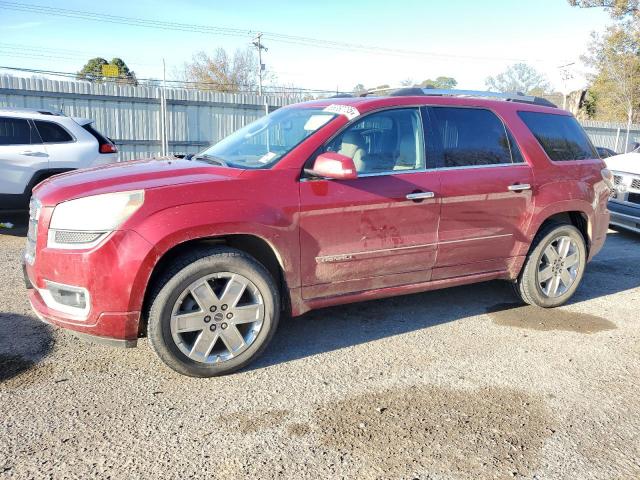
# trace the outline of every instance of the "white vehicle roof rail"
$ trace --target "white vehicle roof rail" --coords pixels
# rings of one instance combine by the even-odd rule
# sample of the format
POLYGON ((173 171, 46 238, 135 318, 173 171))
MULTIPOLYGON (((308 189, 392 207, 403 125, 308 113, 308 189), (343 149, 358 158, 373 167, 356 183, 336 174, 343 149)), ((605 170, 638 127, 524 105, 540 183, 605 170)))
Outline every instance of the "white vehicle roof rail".
POLYGON ((26 108, 16 107, 0 107, 0 112, 24 113, 27 114, 37 114, 53 116, 65 116, 65 114, 61 111, 52 110, 48 109, 26 108))

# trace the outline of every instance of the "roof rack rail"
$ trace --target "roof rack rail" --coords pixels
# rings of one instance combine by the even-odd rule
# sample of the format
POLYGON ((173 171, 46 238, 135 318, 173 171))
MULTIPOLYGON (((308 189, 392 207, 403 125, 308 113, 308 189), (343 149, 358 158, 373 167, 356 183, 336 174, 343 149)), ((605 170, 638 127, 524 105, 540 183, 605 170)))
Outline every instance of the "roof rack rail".
POLYGON ((383 92, 395 91, 403 89, 407 87, 380 87, 382 88, 369 89, 359 94, 358 96, 363 97, 376 94, 383 92))
POLYGON ((54 110, 48 109, 28 108, 20 107, 0 107, 0 110, 7 112, 25 113, 46 115, 57 116, 65 116, 65 114, 61 111, 54 110))
POLYGON ((474 97, 498 99, 506 101, 539 105, 557 108, 557 105, 544 98, 540 97, 523 94, 519 92, 509 93, 469 90, 439 89, 415 87, 386 87, 384 88, 370 90, 362 94, 362 96, 383 92, 392 92, 387 95, 394 96, 449 96, 474 97))
POLYGON ((557 105, 544 98, 540 97, 523 94, 519 92, 509 93, 492 92, 486 91, 464 90, 430 89, 426 88, 421 90, 423 90, 423 94, 429 96, 454 96, 477 97, 499 99, 507 101, 522 103, 532 104, 557 108, 557 105))

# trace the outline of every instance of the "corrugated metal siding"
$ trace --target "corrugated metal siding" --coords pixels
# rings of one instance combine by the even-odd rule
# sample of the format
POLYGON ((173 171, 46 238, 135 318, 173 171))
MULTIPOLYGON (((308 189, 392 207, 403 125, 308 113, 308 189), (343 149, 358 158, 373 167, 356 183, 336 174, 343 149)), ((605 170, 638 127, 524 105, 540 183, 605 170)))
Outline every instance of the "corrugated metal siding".
MULTIPOLYGON (((607 122, 603 122, 586 120, 581 122, 582 125, 594 144, 597 146, 609 148, 617 152, 625 152, 626 132, 627 125, 623 123, 607 122)), ((629 143, 640 142, 640 125, 635 124, 631 126, 629 137, 629 143)))
MULTIPOLYGON (((161 150, 160 139, 160 88, 142 86, 138 87, 114 84, 94 84, 87 82, 15 77, 10 75, 0 75, 0 106, 62 110, 66 115, 95 119, 96 128, 118 144, 121 160, 159 155, 161 150)), ((215 92, 181 89, 167 89, 167 117, 169 148, 170 153, 197 153, 205 146, 218 141, 244 125, 264 115, 268 107, 270 111, 297 101, 295 97, 276 97, 247 94, 230 94, 215 92)))
MULTIPOLYGON (((135 87, 110 83, 100 84, 78 81, 65 81, 36 78, 23 78, 0 74, 0 106, 53 109, 61 110, 67 115, 96 119, 96 128, 118 143, 121 160, 159 155, 161 151, 160 138, 160 88, 143 86, 135 87)), ((205 146, 216 142, 241 127, 265 114, 265 103, 270 111, 297 101, 296 97, 276 97, 247 94, 229 94, 216 92, 182 89, 167 89, 168 135, 170 153, 197 153, 205 146)), ((625 151, 626 125, 606 122, 582 121, 583 126, 595 145, 611 148, 619 152, 625 151)), ((640 125, 634 125, 630 133, 630 142, 640 141, 640 125)))

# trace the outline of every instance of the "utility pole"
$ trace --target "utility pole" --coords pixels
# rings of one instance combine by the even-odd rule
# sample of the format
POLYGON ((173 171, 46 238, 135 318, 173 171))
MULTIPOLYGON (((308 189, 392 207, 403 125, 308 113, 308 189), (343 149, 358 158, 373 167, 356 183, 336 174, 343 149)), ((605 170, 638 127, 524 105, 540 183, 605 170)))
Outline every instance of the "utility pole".
POLYGON ((576 64, 573 62, 557 67, 560 71, 561 77, 563 81, 563 109, 566 110, 567 108, 567 102, 569 94, 568 89, 568 82, 574 78, 573 73, 568 69, 576 64))
POLYGON ((262 45, 261 41, 262 33, 258 33, 254 39, 252 43, 258 50, 258 55, 259 63, 258 67, 259 89, 259 95, 262 95, 262 88, 263 72, 266 66, 262 62, 262 51, 268 51, 268 48, 262 45))

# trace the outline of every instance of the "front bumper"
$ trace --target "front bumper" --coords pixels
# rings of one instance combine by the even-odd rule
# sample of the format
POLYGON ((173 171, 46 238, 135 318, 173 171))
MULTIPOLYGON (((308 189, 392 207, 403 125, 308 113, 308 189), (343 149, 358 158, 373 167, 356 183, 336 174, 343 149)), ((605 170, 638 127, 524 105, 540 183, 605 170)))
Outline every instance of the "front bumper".
POLYGON ((613 202, 609 201, 608 208, 610 212, 610 225, 633 231, 640 234, 640 205, 636 206, 626 203, 613 202))
POLYGON ((69 330, 87 340, 109 345, 128 348, 137 346, 138 327, 141 312, 110 313, 101 313, 91 325, 51 309, 47 306, 37 289, 30 289, 29 294, 29 300, 33 310, 41 321, 69 330))
POLYGON ((25 264, 25 275, 31 306, 41 320, 83 335, 90 335, 94 340, 121 346, 135 346, 139 333, 139 324, 145 283, 139 280, 148 278, 149 268, 144 265, 153 247, 134 231, 115 231, 103 243, 90 250, 61 250, 46 248, 46 231, 38 240, 38 247, 34 265, 25 264), (83 315, 65 312, 45 300, 47 281, 84 288, 89 292, 90 305, 83 315))

